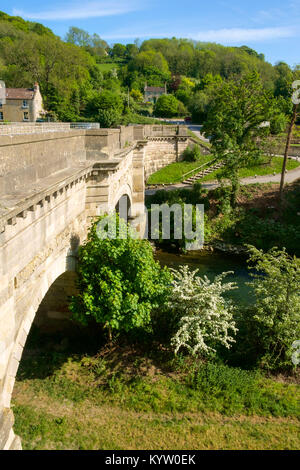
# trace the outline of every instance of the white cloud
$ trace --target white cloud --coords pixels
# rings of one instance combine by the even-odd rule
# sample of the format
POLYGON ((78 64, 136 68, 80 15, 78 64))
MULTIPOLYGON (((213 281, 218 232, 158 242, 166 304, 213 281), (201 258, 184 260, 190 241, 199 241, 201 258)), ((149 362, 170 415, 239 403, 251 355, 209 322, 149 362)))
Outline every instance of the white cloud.
POLYGON ((36 20, 57 20, 80 19, 95 17, 113 16, 127 13, 133 11, 140 10, 142 2, 138 2, 138 0, 128 0, 125 2, 121 0, 110 1, 112 2, 98 1, 88 1, 85 3, 65 4, 62 6, 48 10, 33 12, 28 12, 16 9, 13 9, 13 15, 20 16, 24 18, 36 20))
POLYGON ((129 31, 115 31, 106 35, 102 35, 103 38, 108 40, 125 39, 136 37, 141 38, 150 37, 152 38, 173 37, 173 36, 192 39, 205 42, 214 42, 226 44, 236 44, 249 41, 250 42, 286 38, 296 36, 296 29, 292 27, 275 27, 273 28, 264 28, 242 29, 237 28, 201 31, 196 33, 185 33, 179 30, 167 33, 165 32, 148 32, 146 28, 147 33, 135 32, 133 28, 129 31))
POLYGON ((274 27, 272 28, 262 28, 244 29, 240 28, 224 29, 215 30, 201 31, 195 34, 189 34, 189 36, 200 41, 213 42, 218 42, 230 44, 231 43, 238 43, 248 41, 260 41, 284 38, 292 37, 296 34, 294 28, 290 27, 274 27))

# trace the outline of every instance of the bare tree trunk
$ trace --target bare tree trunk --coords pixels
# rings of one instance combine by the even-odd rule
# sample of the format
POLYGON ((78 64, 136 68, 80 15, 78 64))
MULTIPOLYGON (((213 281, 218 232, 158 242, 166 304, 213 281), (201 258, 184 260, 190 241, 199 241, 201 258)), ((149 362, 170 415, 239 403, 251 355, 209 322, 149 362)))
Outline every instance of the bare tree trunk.
POLYGON ((280 201, 282 201, 283 195, 283 190, 285 178, 286 167, 287 161, 290 145, 292 134, 294 124, 296 120, 298 104, 294 104, 292 118, 289 127, 286 145, 285 149, 284 158, 281 177, 280 188, 279 197, 280 195, 280 201))

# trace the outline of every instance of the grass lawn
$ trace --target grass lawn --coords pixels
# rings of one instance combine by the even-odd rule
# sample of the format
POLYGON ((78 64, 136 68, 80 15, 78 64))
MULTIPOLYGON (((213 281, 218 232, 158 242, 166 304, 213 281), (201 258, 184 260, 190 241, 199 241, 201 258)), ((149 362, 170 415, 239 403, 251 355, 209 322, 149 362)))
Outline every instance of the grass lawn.
POLYGON ((100 63, 98 64, 98 68, 99 68, 101 72, 108 72, 113 69, 119 69, 123 65, 122 63, 108 62, 107 63, 103 62, 105 63, 100 63))
POLYGON ((201 145, 205 147, 210 150, 211 149, 211 145, 210 143, 203 140, 198 137, 194 132, 189 129, 188 130, 188 135, 190 136, 201 145))
MULTIPOLYGON (((159 184, 176 183, 181 182, 187 178, 184 174, 198 167, 202 164, 212 159, 213 158, 209 155, 202 157, 200 162, 185 162, 173 163, 163 168, 150 176, 147 182, 149 184, 159 184)), ((275 173, 281 173, 282 165, 283 161, 282 157, 273 157, 271 165, 259 165, 248 168, 244 168, 239 171, 239 175, 241 178, 252 177, 256 175, 269 175, 275 173)), ((204 182, 216 180, 220 170, 217 170, 198 181, 204 182)), ((300 166, 300 162, 289 159, 287 163, 287 170, 291 170, 300 166)))
MULTIPOLYGON (((197 168, 203 164, 211 160, 212 159, 211 155, 206 155, 201 157, 201 160, 196 162, 176 162, 169 165, 161 169, 155 173, 151 175, 148 179, 147 184, 156 184, 177 183, 183 181, 183 175, 197 168)), ((190 173, 192 174, 187 176, 187 177, 192 175, 194 173, 190 173)))
POLYGON ((136 349, 123 346, 113 348, 95 356, 66 354, 61 352, 29 351, 22 360, 14 391, 13 406, 15 417, 15 432, 22 437, 23 449, 92 449, 162 449, 298 449, 300 445, 299 424, 299 386, 295 383, 284 383, 266 378, 256 373, 228 367, 192 363, 181 358, 165 360, 162 356, 154 358, 153 350, 141 354, 136 349))

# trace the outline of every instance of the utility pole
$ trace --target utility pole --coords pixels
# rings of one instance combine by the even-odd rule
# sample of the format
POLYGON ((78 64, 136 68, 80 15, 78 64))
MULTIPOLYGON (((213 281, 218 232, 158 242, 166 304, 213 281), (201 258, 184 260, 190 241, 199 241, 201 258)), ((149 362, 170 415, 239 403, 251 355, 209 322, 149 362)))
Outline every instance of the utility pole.
POLYGON ((294 104, 293 109, 292 117, 290 123, 287 138, 284 156, 284 159, 282 169, 281 179, 280 186, 280 190, 279 194, 280 200, 282 203, 283 196, 283 192, 285 177, 286 168, 288 156, 290 145, 292 135, 293 127, 296 121, 298 104, 294 104))
POLYGON ((130 110, 130 99, 129 86, 128 89, 128 107, 130 110))

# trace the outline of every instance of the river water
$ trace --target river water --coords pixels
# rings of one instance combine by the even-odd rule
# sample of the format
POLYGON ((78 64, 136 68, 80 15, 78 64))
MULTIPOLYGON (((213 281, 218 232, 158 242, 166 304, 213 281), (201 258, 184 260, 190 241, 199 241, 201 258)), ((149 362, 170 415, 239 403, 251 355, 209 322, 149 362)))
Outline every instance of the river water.
POLYGON ((215 276, 223 272, 233 271, 233 274, 229 274, 224 280, 224 282, 236 282, 238 286, 238 289, 230 291, 226 294, 235 301, 241 302, 244 304, 249 304, 254 301, 252 292, 250 287, 245 284, 251 280, 247 266, 246 259, 236 255, 219 253, 219 252, 194 251, 183 254, 172 253, 160 250, 157 250, 154 257, 159 261, 162 266, 167 266, 176 269, 181 265, 186 264, 192 269, 198 269, 200 277, 205 275, 211 280, 213 280, 215 276))

